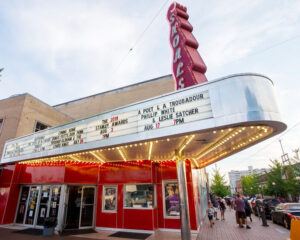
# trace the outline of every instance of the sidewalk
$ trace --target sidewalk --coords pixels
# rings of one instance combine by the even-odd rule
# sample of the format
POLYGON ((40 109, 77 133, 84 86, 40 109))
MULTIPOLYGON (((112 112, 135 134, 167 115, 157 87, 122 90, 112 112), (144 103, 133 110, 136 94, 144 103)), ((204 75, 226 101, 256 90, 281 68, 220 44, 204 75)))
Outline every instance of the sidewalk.
MULTIPOLYGON (((215 221, 214 227, 210 229, 208 222, 204 224, 197 236, 193 235, 192 239, 203 240, 289 240, 289 231, 281 226, 274 224, 270 221, 268 221, 269 227, 262 227, 257 217, 253 216, 253 221, 250 225, 252 229, 239 228, 235 222, 235 212, 227 210, 225 214, 226 221, 215 221)), ((101 231, 101 232, 67 236, 59 236, 47 237, 24 234, 13 233, 14 229, 9 229, 0 227, 0 233, 1 239, 10 240, 42 240, 49 239, 54 240, 58 239, 63 240, 90 240, 94 239, 103 240, 131 240, 127 238, 109 237, 114 232, 106 231, 101 231)), ((173 232, 157 231, 145 240, 180 240, 180 232, 173 232)))
MULTIPOLYGON (((235 220, 235 211, 233 210, 229 211, 228 208, 225 213, 225 221, 216 220, 213 228, 210 228, 207 222, 204 227, 199 233, 197 239, 200 240, 285 240, 289 239, 290 232, 286 229, 279 225, 274 224, 270 221, 268 221, 269 227, 265 227, 261 226, 261 222, 259 220, 257 216, 252 215, 253 222, 251 223, 249 220, 249 224, 251 227, 251 229, 239 228, 235 220)), ((221 213, 218 213, 219 218, 221 213)))

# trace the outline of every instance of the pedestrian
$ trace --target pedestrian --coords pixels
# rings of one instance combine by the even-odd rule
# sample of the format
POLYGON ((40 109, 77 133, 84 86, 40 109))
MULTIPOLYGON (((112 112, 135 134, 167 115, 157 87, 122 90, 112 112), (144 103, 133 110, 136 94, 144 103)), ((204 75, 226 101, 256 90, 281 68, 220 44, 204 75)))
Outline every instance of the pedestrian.
POLYGON ((243 199, 241 197, 239 193, 238 195, 237 193, 235 202, 236 218, 237 222, 240 228, 241 228, 245 227, 243 225, 245 224, 247 229, 251 229, 251 228, 247 223, 246 215, 245 210, 245 203, 243 199))
POLYGON ((252 211, 251 207, 247 199, 248 198, 244 198, 245 205, 245 209, 246 219, 248 216, 251 222, 252 222, 252 216, 251 218, 252 211))
POLYGON ((219 206, 218 202, 214 197, 213 200, 212 204, 214 208, 214 214, 215 220, 219 220, 218 216, 218 212, 217 212, 219 208, 219 206))
POLYGON ((207 215, 210 223, 210 227, 212 228, 214 224, 213 218, 214 214, 215 211, 213 206, 211 202, 208 203, 207 215))
POLYGON ((231 205, 231 199, 230 198, 226 198, 226 203, 230 211, 231 211, 232 206, 231 205))
POLYGON ((219 206, 221 214, 221 220, 225 220, 225 216, 224 216, 226 208, 224 199, 220 198, 219 199, 219 206))

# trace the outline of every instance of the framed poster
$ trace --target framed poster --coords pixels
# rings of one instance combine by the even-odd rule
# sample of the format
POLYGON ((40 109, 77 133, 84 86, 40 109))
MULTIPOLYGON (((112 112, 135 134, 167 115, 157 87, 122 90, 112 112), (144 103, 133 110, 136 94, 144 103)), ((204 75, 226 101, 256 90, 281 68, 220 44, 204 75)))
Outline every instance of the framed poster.
POLYGON ((116 212, 117 210, 117 186, 103 186, 103 190, 102 207, 102 211, 105 212, 116 212))
POLYGON ((164 217, 167 218, 179 218, 180 216, 180 200, 179 195, 178 182, 176 181, 164 181, 162 191, 163 189, 164 217))

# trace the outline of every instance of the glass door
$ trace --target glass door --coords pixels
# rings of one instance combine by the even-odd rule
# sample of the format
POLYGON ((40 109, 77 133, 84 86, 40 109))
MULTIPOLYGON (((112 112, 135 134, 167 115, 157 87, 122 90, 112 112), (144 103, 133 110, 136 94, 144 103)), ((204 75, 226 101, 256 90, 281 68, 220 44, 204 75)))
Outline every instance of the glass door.
POLYGON ((94 210, 94 198, 95 188, 93 187, 83 187, 82 200, 81 212, 80 227, 91 227, 93 226, 94 210))
POLYGON ((38 199, 40 188, 37 186, 33 186, 31 187, 30 187, 28 203, 26 216, 25 223, 26 224, 30 225, 34 225, 34 221, 36 212, 38 199))
POLYGON ((57 218, 58 214, 58 212, 60 204, 60 200, 61 186, 53 186, 51 190, 51 199, 50 208, 49 217, 53 217, 57 218))
POLYGON ((79 227, 80 212, 81 204, 82 187, 76 186, 70 186, 68 190, 68 198, 67 213, 65 228, 68 229, 78 229, 79 227))
POLYGON ((29 186, 23 186, 21 190, 19 204, 17 213, 16 218, 16 223, 22 224, 24 223, 24 219, 26 210, 27 202, 29 194, 29 186))
POLYGON ((88 228, 93 227, 94 209, 95 187, 81 186, 69 186, 68 191, 68 202, 66 216, 65 225, 65 229, 71 229, 88 228))
POLYGON ((38 212, 37 221, 37 225, 42 226, 44 223, 44 221, 47 216, 49 209, 50 191, 50 186, 42 186, 41 188, 41 192, 39 208, 38 212))

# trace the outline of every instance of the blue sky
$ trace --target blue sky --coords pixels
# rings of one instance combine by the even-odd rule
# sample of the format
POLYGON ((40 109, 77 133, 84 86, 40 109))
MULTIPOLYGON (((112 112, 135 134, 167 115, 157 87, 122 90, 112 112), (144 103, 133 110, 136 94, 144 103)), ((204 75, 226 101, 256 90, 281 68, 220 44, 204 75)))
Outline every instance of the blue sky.
MULTIPOLYGON (((93 1, 63 0, 25 1, 1 0, 0 5, 0 66, 5 68, 0 81, 0 100, 15 94, 27 92, 52 105, 157 77, 171 73, 171 59, 172 53, 168 43, 169 26, 165 16, 171 0, 166 4, 145 33, 140 36, 165 2, 157 0, 143 0, 135 1, 129 0, 93 1), (127 53, 132 46, 132 51, 127 53)), ((246 72, 254 72, 264 74, 272 79, 276 88, 276 94, 283 121, 291 127, 300 121, 300 93, 300 1, 283 0, 253 0, 249 1, 223 0, 202 1, 196 0, 182 0, 181 3, 187 6, 191 22, 194 27, 194 34, 200 44, 199 51, 208 67, 207 76, 209 80, 235 73, 246 72)), ((254 147, 221 161, 217 164, 223 173, 233 169, 246 169, 249 164, 258 167, 268 166, 270 158, 278 158, 282 154, 277 136, 254 147)), ((300 147, 300 123, 284 135, 282 139, 285 151, 292 155, 292 150, 300 147)))

